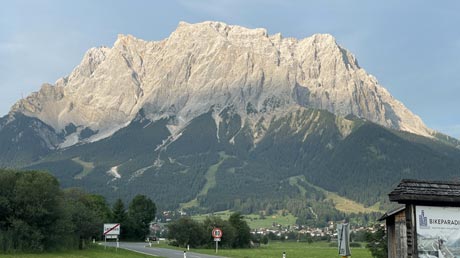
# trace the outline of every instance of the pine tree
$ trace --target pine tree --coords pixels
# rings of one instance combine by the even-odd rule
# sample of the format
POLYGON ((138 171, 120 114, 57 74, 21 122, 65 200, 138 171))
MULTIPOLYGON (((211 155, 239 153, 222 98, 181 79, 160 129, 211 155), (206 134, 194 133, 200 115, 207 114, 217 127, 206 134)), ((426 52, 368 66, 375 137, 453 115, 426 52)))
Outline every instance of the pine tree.
POLYGON ((143 195, 136 195, 131 202, 129 206, 128 215, 128 231, 129 238, 133 239, 142 240, 148 235, 150 223, 154 220, 156 212, 156 206, 154 202, 149 198, 143 195))
POLYGON ((250 233, 250 229, 247 223, 243 218, 243 216, 239 213, 234 213, 230 216, 229 221, 231 225, 232 225, 236 232, 236 236, 233 245, 234 248, 242 248, 249 247, 251 237, 250 233))
POLYGON ((123 201, 119 198, 120 199, 117 199, 113 206, 112 211, 112 222, 115 223, 120 223, 120 238, 124 238, 126 235, 126 230, 123 229, 124 226, 126 226, 127 218, 127 213, 125 209, 123 201))

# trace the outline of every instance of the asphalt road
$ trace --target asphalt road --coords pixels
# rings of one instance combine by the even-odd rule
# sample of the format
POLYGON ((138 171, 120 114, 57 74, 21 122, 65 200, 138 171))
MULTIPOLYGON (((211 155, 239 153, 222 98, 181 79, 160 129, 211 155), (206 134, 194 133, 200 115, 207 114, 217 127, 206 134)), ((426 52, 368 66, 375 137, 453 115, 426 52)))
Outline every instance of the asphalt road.
MULTIPOLYGON (((120 242, 120 246, 118 247, 128 250, 148 255, 164 257, 171 258, 184 258, 184 251, 181 251, 163 248, 148 247, 148 244, 144 242, 139 243, 125 242, 120 242)), ((223 258, 223 256, 217 256, 187 252, 186 255, 187 258, 223 258)), ((117 243, 113 242, 107 242, 107 246, 115 247, 117 243)))

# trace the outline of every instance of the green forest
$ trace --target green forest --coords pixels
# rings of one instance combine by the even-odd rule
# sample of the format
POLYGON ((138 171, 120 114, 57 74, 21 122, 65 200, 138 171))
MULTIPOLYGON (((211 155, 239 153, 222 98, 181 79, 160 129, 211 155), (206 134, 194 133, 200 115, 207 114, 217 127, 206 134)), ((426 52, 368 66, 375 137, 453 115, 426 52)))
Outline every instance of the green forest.
MULTIPOLYGON (((326 191, 353 200, 366 207, 376 207, 376 211, 392 208, 386 195, 404 178, 452 180, 458 177, 460 162, 460 150, 454 146, 459 143, 439 135, 432 139, 389 129, 352 116, 338 117, 326 111, 304 108, 297 109, 269 118, 262 116, 254 123, 242 117, 229 106, 219 112, 219 123, 215 122, 213 110, 198 116, 173 136, 168 128, 178 118, 170 117, 154 121, 148 120, 142 110, 132 122, 109 137, 98 141, 55 150, 38 156, 28 156, 27 145, 36 143, 31 135, 22 137, 15 148, 7 148, 8 144, 0 145, 0 154, 4 153, 6 157, 23 157, 17 166, 29 170, 48 171, 58 179, 63 188, 80 187, 91 193, 103 195, 112 204, 120 197, 126 204, 138 194, 154 198, 158 209, 164 211, 181 209, 192 215, 228 210, 237 211, 243 214, 259 214, 270 215, 272 211, 285 209, 298 218, 297 224, 322 226, 330 220, 335 221, 353 217, 364 224, 375 219, 379 214, 346 214, 339 210, 333 202, 324 195, 326 191)), ((0 144, 15 135, 17 126, 32 126, 36 124, 35 120, 22 117, 7 127, 9 134, 3 138, 0 134, 0 144)), ((257 116, 249 107, 248 116, 257 116)))
POLYGON ((122 201, 118 200, 113 207, 109 206, 104 197, 94 194, 90 194, 75 188, 61 189, 57 179, 48 173, 36 171, 20 171, 0 169, 0 252, 4 253, 19 252, 35 252, 68 249, 83 249, 93 239, 98 240, 102 239, 103 224, 112 222, 121 223, 122 239, 142 240, 148 233, 150 222, 154 220, 156 211, 155 203, 144 195, 138 195, 133 198, 126 210, 122 201))

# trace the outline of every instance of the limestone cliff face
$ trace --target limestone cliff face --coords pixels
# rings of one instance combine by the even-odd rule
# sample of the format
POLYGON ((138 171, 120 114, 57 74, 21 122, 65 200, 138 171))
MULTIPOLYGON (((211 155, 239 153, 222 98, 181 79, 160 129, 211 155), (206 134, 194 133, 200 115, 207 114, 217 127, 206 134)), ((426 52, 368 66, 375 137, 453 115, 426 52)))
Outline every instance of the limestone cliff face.
POLYGON ((283 37, 279 34, 269 35, 265 29, 249 29, 217 22, 208 22, 189 24, 181 22, 176 30, 165 40, 154 42, 141 40, 129 35, 120 35, 112 48, 103 47, 90 49, 81 62, 70 75, 57 81, 54 85, 45 84, 39 91, 13 105, 12 111, 38 118, 59 131, 72 122, 75 126, 88 127, 103 134, 117 129, 129 123, 142 107, 148 117, 153 120, 166 116, 176 116, 179 126, 185 124, 193 118, 213 108, 217 110, 231 106, 245 118, 249 112, 263 115, 297 106, 324 109, 339 115, 353 114, 384 126, 427 136, 431 135, 431 130, 426 127, 420 118, 407 109, 403 104, 395 99, 380 85, 376 79, 360 67, 352 54, 337 44, 331 35, 318 34, 301 40, 283 37))

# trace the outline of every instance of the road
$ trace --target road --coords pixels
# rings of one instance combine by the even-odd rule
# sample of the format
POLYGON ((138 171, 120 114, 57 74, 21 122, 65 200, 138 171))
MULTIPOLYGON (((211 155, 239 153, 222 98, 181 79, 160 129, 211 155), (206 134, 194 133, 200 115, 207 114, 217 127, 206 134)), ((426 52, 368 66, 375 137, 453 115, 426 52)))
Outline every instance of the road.
MULTIPOLYGON (((120 246, 118 247, 128 250, 148 255, 164 257, 169 258, 184 258, 184 251, 162 248, 148 247, 148 244, 144 242, 139 243, 125 242, 120 242, 120 246)), ((189 258, 223 258, 223 256, 217 256, 187 252, 186 257, 189 258)), ((117 243, 113 242, 107 242, 107 246, 115 247, 117 243)))

